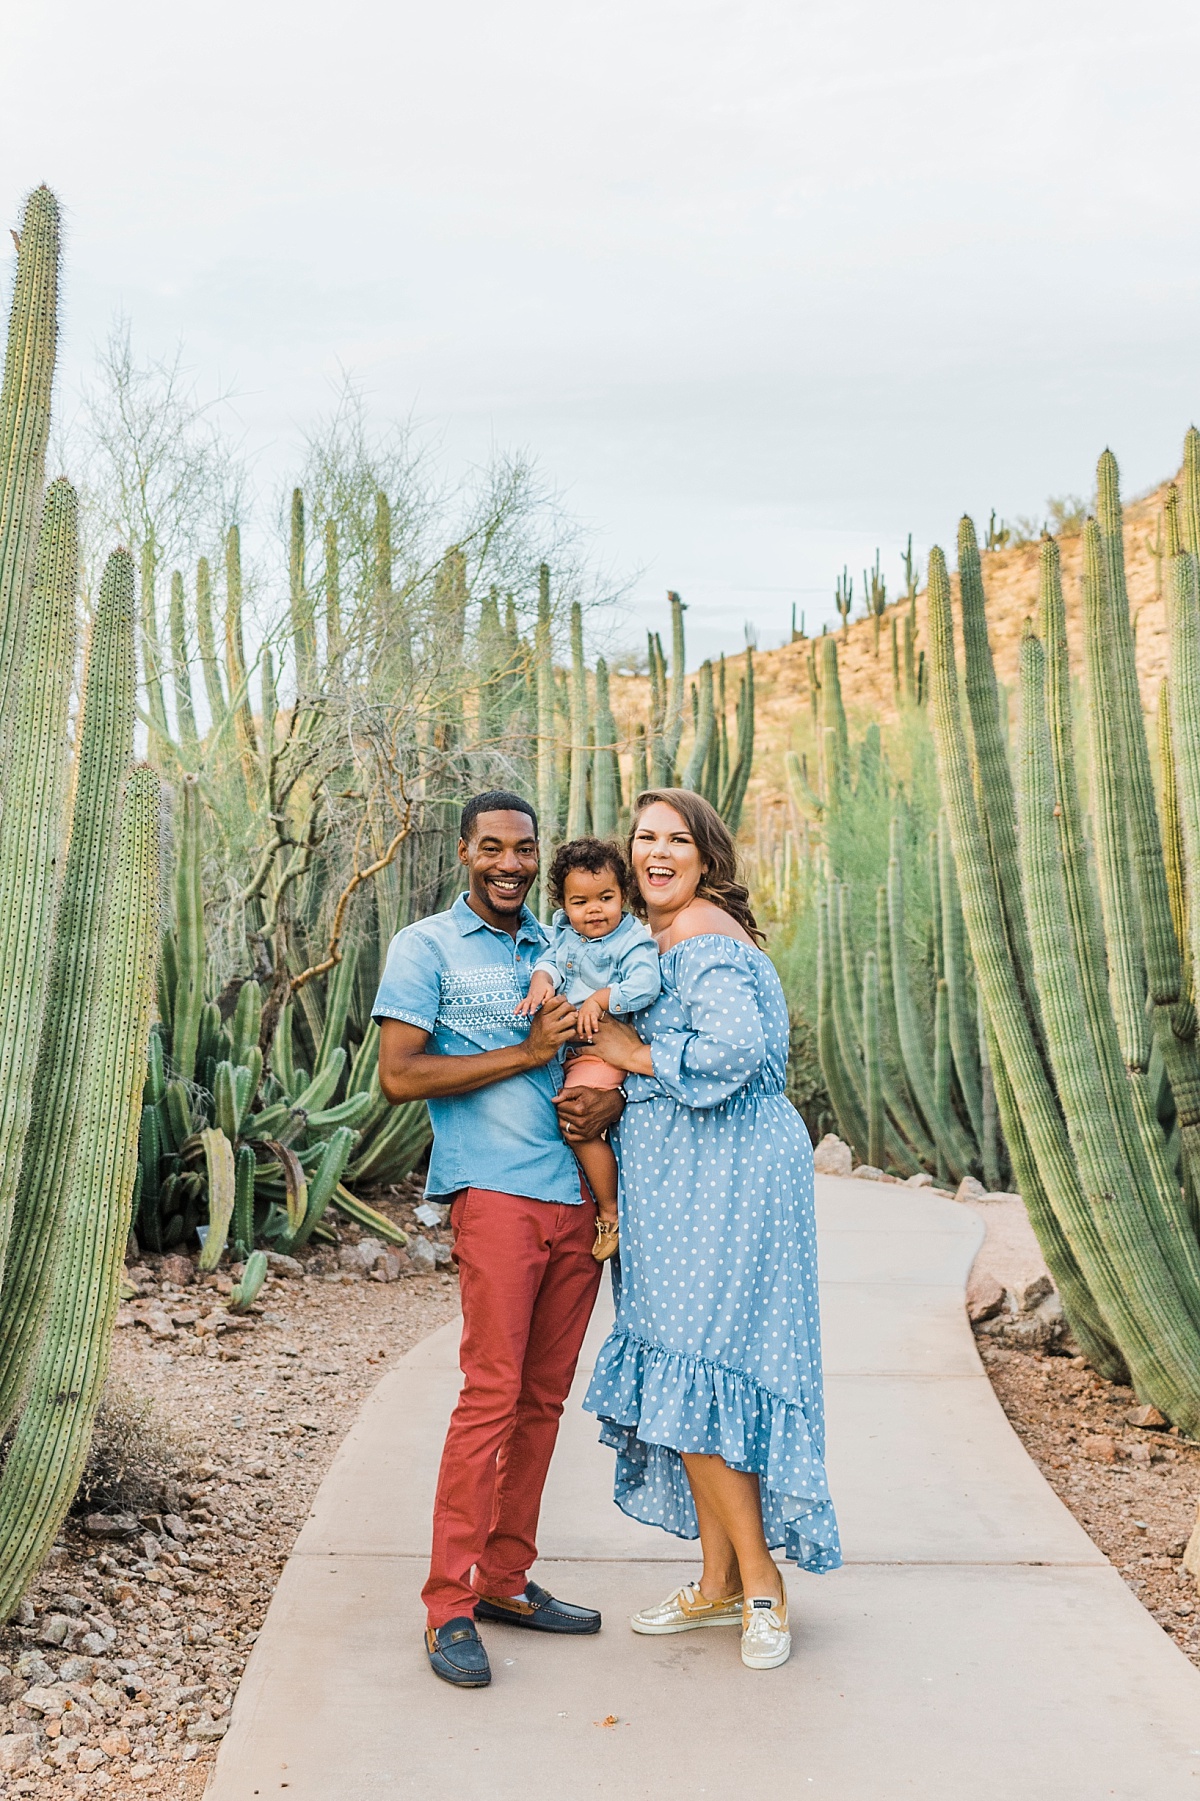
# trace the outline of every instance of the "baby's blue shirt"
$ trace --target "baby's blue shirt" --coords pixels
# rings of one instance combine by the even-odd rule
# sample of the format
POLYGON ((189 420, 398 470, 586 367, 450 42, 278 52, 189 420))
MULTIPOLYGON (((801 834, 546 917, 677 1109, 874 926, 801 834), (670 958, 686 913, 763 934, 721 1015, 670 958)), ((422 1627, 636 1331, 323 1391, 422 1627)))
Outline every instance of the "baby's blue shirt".
POLYGON ((661 990, 658 947, 646 926, 630 914, 625 914, 613 932, 599 939, 584 938, 569 924, 562 909, 553 914, 551 947, 535 962, 534 970, 549 975, 557 992, 563 992, 572 1006, 578 1006, 600 989, 611 988, 608 1012, 618 1016, 638 1012, 654 1002, 661 990))

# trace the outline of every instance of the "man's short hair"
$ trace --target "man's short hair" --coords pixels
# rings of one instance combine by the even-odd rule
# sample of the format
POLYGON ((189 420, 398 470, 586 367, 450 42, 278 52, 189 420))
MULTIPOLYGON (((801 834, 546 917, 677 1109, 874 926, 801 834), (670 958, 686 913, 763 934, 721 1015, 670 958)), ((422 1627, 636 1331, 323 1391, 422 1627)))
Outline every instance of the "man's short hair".
POLYGON ((460 824, 460 837, 465 842, 470 842, 471 831, 479 814, 501 811, 511 811, 525 814, 531 820, 533 838, 538 839, 538 822, 535 810, 529 802, 513 792, 504 790, 493 790, 477 795, 467 802, 463 809, 460 824))

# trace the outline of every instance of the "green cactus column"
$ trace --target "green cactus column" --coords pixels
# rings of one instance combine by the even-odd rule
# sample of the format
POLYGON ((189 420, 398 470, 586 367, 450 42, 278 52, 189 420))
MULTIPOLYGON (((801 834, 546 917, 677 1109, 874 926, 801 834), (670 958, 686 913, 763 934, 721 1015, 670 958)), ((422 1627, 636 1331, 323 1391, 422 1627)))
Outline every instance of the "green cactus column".
POLYGON ((596 744, 593 763, 593 826, 596 836, 605 839, 614 837, 618 829, 622 801, 620 772, 617 747, 618 733, 611 703, 609 673, 606 660, 598 656, 595 673, 596 706, 595 733, 596 744))
POLYGON ((720 801, 719 810, 731 833, 737 835, 753 763, 755 728, 755 699, 753 653, 748 646, 745 655, 745 674, 740 685, 736 711, 737 733, 737 756, 720 801))
MULTIPOLYGON (((930 642, 931 715, 942 799, 947 813, 973 964, 999 1055, 993 1061, 1003 1126, 1019 1181, 1023 1145, 1027 1142, 1039 1189, 1045 1193, 1058 1230, 1045 1230, 1045 1215, 1030 1210, 1043 1252, 1080 1345, 1096 1367, 1114 1371, 1125 1363, 1111 1327, 1094 1297, 1079 1241, 1090 1246, 1092 1229, 1071 1146, 1025 994, 1015 980, 996 868, 976 810, 975 789, 961 710, 948 573, 940 546, 930 552, 927 589, 930 642)), ((987 807, 1001 806, 1004 795, 984 791, 987 807)))
POLYGON ((55 1538, 82 1474, 107 1370, 134 1187, 140 1093, 144 1076, 157 942, 159 791, 155 773, 141 768, 130 779, 117 842, 104 957, 87 1032, 87 1065, 80 1129, 67 1167, 61 1172, 65 1190, 63 1229, 44 1334, 33 1369, 29 1397, 0 1479, 0 1617, 8 1618, 55 1538))
POLYGON ((549 865, 557 830, 557 800, 555 762, 555 699, 551 633, 550 572, 545 563, 539 566, 538 610, 535 637, 537 720, 537 804, 542 844, 538 894, 538 916, 545 921, 550 917, 549 886, 549 865))
POLYGON ((668 591, 668 600, 671 616, 672 652, 663 734, 663 748, 667 785, 676 785, 676 770, 683 729, 686 653, 683 614, 686 608, 677 592, 668 591))
POLYGON ((326 654, 327 664, 331 670, 340 671, 344 647, 344 641, 340 594, 340 563, 337 528, 335 520, 328 518, 324 530, 324 567, 326 654))
POLYGON ((220 730, 225 718, 227 707, 217 652, 213 621, 212 583, 210 566, 207 558, 201 557, 197 563, 196 584, 196 610, 197 640, 213 734, 220 730))
POLYGON ((828 896, 824 884, 820 883, 817 890, 816 904, 818 933, 818 993, 817 1024, 818 1054, 824 1080, 837 1119, 840 1135, 855 1149, 861 1161, 866 1155, 868 1136, 863 1107, 843 1061, 834 1009, 835 960, 841 955, 831 942, 828 896))
POLYGON ((158 556, 153 530, 148 530, 141 548, 140 569, 140 600, 143 683, 146 693, 151 757, 161 765, 170 761, 172 746, 166 712, 163 677, 163 659, 157 624, 156 591, 158 556))
POLYGON ((198 738, 191 682, 187 638, 184 584, 181 572, 174 571, 171 578, 169 618, 173 688, 177 729, 184 758, 189 767, 194 767, 198 754, 198 738))
POLYGON ((885 1135, 884 1130, 885 1118, 880 1039, 880 990, 879 967, 874 949, 865 954, 863 973, 863 1020, 862 1033, 865 1076, 868 1141, 867 1160, 872 1166, 882 1169, 886 1167, 885 1135))
POLYGON ((11 1422, 23 1393, 29 1361, 40 1331, 56 1257, 64 1191, 60 1181, 80 1132, 85 1092, 87 1023, 98 993, 105 941, 108 886, 103 878, 119 829, 123 783, 132 757, 136 683, 133 566, 126 551, 110 556, 99 591, 88 645, 70 838, 53 939, 53 957, 9 1251, 0 1298, 0 1431, 11 1422))
POLYGON ((880 988, 881 1044, 883 1061, 885 1103, 889 1114, 920 1166, 932 1170, 936 1156, 934 1145, 921 1120, 904 1070, 892 980, 892 958, 886 887, 879 886, 876 897, 876 951, 880 988))
POLYGON ((570 625, 571 648, 570 701, 570 763, 567 837, 573 839, 587 835, 590 827, 589 806, 589 780, 591 757, 588 716, 587 674, 584 657, 582 607, 578 601, 572 603, 570 625))
POLYGON ((22 220, 0 398, 0 723, 7 717, 19 665, 19 650, 24 630, 24 600, 33 571, 40 520, 56 350, 59 215, 56 197, 42 186, 29 195, 22 220))
POLYGON ((257 745, 249 699, 243 635, 243 586, 239 527, 235 525, 228 530, 225 547, 226 586, 225 638, 229 704, 234 716, 234 726, 248 797, 255 795, 258 774, 257 745))
POLYGON ((317 659, 316 626, 312 595, 307 584, 305 572, 305 512, 302 490, 294 488, 291 501, 289 543, 289 600, 298 689, 303 695, 311 692, 316 677, 317 659))
POLYGON ((948 825, 944 809, 940 812, 937 836, 937 870, 942 940, 942 963, 946 984, 947 1028, 959 1084, 977 1146, 983 1147, 983 1099, 979 1064, 977 1025, 967 991, 963 919, 948 825))
POLYGON ((198 780, 190 775, 181 782, 176 820, 175 885, 177 981, 175 990, 172 1053, 175 1074, 187 1083, 196 1077, 200 1020, 204 1005, 205 950, 202 873, 201 802, 198 780))
POLYGON ((73 489, 61 478, 48 488, 10 720, 3 741, 4 794, 0 815, 0 1043, 4 1048, 4 1079, 0 1086, 0 1266, 8 1244, 31 1105, 33 1082, 52 959, 53 925, 61 872, 68 785, 66 750, 69 699, 74 666, 76 592, 78 572, 77 503, 73 489))
POLYGON ((1044 653, 1040 640, 1029 634, 1022 645, 1021 858, 1032 950, 1048 1050, 1088 1206, 1079 1223, 1078 1253, 1092 1288, 1127 1360, 1137 1391, 1191 1433, 1200 1421, 1200 1310, 1192 1317, 1156 1240, 1153 1195, 1139 1188, 1116 1133, 1079 980, 1063 881, 1056 792, 1045 704, 1044 653))

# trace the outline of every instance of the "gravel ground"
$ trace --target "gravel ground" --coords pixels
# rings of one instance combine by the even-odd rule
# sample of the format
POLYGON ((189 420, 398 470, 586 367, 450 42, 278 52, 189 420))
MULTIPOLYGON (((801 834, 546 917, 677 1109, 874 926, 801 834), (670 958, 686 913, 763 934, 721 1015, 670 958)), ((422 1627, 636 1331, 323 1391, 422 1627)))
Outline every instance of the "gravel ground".
MULTIPOLYGON (((95 1516, 72 1516, 14 1623, 0 1632, 0 1794, 37 1797, 157 1797, 193 1801, 202 1794, 240 1676, 286 1557, 331 1458, 368 1392, 394 1360, 458 1312, 454 1267, 413 1274, 405 1256, 399 1278, 383 1281, 337 1269, 338 1253, 325 1249, 305 1258, 305 1275, 271 1278, 245 1321, 228 1320, 222 1303, 228 1277, 200 1279, 177 1258, 147 1259, 126 1271, 139 1292, 123 1307, 113 1359, 113 1390, 151 1400, 142 1426, 166 1477, 158 1503, 120 1522, 121 1537, 94 1537, 95 1516)), ((383 1209, 411 1229, 411 1194, 383 1209)), ((352 1253, 361 1235, 349 1228, 342 1249, 352 1253)), ((436 1246, 450 1237, 436 1230, 424 1234, 436 1246)), ((101 1518, 121 1520, 110 1502, 101 1518)))
MULTIPOLYGON (((1200 1594, 1180 1561, 1196 1518, 1200 1491, 1200 1446, 1180 1437, 1177 1431, 1131 1424, 1138 1403, 1132 1390, 1104 1382, 1069 1347, 1041 1349, 995 1343, 986 1322, 975 1327, 980 1353, 1001 1404, 1027 1450, 1058 1495, 1174 1642, 1200 1667, 1200 1594)), ((1021 1200, 1013 1198, 968 1203, 983 1221, 987 1235, 971 1273, 967 1301, 995 1284, 1015 1293, 1047 1273, 1021 1200)))

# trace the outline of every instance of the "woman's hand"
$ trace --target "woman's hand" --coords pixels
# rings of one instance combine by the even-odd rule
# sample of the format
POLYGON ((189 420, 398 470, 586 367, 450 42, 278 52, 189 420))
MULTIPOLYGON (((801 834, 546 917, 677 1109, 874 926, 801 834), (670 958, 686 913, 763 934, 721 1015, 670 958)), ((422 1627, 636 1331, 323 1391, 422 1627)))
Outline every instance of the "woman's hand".
POLYGON ((605 1016, 594 1035, 591 1047, 591 1053, 625 1072, 650 1076, 654 1074, 650 1046, 644 1043, 629 1024, 605 1016))

